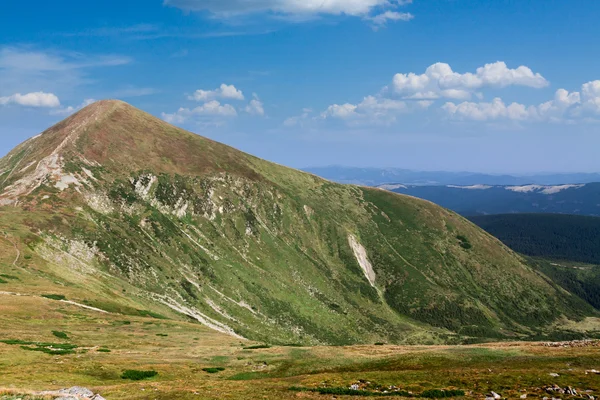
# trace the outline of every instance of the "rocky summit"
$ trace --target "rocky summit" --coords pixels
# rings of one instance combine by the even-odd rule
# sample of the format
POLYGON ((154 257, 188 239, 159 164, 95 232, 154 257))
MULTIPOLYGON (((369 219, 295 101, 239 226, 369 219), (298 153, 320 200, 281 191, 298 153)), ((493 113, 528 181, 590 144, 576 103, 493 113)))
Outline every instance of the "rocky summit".
POLYGON ((313 175, 277 165, 175 127, 120 101, 99 101, 20 145, 0 161, 0 266, 3 273, 0 288, 5 293, 44 297, 105 313, 153 317, 158 320, 191 320, 228 335, 276 344, 459 343, 486 338, 523 339, 550 336, 598 314, 595 309, 559 287, 500 242, 459 215, 428 202, 374 188, 336 184, 313 175))

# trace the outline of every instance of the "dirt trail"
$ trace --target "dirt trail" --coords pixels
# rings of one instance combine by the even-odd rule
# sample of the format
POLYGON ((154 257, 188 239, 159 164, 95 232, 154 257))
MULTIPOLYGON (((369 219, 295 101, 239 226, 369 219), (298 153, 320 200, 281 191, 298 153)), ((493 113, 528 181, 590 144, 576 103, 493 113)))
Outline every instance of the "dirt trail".
MULTIPOLYGON (((101 309, 89 306, 72 301, 68 300, 58 300, 62 303, 70 304, 71 305, 89 310, 107 314, 111 314, 109 312, 101 309)), ((0 291, 0 295, 12 296, 33 297, 39 298, 43 298, 45 297, 35 295, 25 294, 13 292, 0 291)))
POLYGON ((5 234, 4 236, 6 240, 10 242, 13 246, 16 252, 16 256, 15 259, 12 264, 13 266, 17 267, 17 262, 19 261, 20 257, 21 254, 19 249, 15 242, 13 241, 5 234))

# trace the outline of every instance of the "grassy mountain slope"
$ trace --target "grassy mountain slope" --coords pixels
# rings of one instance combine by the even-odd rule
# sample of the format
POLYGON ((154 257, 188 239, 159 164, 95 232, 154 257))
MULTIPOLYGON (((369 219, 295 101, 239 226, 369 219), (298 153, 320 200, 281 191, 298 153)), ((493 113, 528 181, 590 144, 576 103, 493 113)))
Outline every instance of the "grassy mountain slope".
POLYGON ((12 254, 1 261, 0 268, 19 279, 0 283, 0 290, 33 294, 52 291, 89 306, 127 314, 174 318, 183 315, 230 335, 277 343, 341 344, 383 341, 402 343, 430 343, 458 341, 460 336, 495 337, 524 337, 546 332, 557 319, 581 320, 596 313, 592 307, 550 282, 500 242, 460 216, 428 202, 375 189, 335 184, 308 174, 276 165, 172 126, 120 101, 103 101, 94 104, 21 145, 0 161, 0 231, 6 234, 1 242, 12 254))

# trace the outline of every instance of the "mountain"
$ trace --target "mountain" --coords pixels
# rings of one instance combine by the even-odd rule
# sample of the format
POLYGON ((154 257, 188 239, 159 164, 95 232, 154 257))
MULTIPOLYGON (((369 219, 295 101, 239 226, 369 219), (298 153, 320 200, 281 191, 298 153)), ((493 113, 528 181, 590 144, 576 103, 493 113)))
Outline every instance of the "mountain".
POLYGON ((441 186, 419 186, 394 184, 383 185, 379 188, 428 200, 466 216, 515 213, 552 213, 600 216, 600 183, 589 183, 587 184, 571 184, 547 186, 541 185, 501 186, 480 185, 462 186, 453 185, 441 186))
POLYGON ((498 175, 469 172, 425 171, 418 171, 395 168, 365 168, 333 166, 307 168, 303 170, 336 182, 374 186, 389 184, 420 185, 458 185, 462 186, 479 185, 512 186, 533 184, 538 185, 560 185, 572 183, 585 183, 600 182, 600 173, 550 173, 518 176, 503 174, 498 175))
POLYGON ((276 165, 175 127, 120 101, 101 101, 91 105, 14 149, 0 161, 0 262, 0 291, 70 301, 85 307, 127 315, 143 315, 163 319, 190 319, 229 335, 272 343, 337 344, 385 342, 404 343, 454 343, 469 337, 520 338, 553 334, 567 318, 575 324, 599 312, 528 266, 524 259, 463 217, 431 203, 379 189, 336 184, 313 175, 276 165))
POLYGON ((470 218, 474 223, 499 239, 512 249, 520 253, 531 256, 557 260, 564 260, 594 264, 600 264, 600 217, 552 214, 509 214, 505 215, 476 216, 470 218))

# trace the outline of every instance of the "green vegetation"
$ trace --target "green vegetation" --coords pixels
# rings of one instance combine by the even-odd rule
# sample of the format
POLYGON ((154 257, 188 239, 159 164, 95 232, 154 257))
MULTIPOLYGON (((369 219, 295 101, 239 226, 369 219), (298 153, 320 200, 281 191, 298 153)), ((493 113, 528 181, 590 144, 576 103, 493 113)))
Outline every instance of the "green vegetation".
POLYGON ((362 390, 340 387, 305 388, 297 387, 292 387, 288 390, 299 392, 315 392, 324 395, 341 395, 359 397, 389 397, 428 398, 438 399, 443 398, 463 397, 466 393, 462 390, 441 390, 435 389, 427 390, 420 394, 414 394, 410 392, 402 390, 386 390, 384 389, 380 391, 362 390))
POLYGON ((57 331, 52 331, 52 334, 58 338, 63 339, 69 339, 69 337, 65 332, 57 331))
POLYGON ((564 260, 594 264, 600 264, 600 218, 574 215, 550 214, 509 214, 505 215, 496 215, 472 217, 472 221, 499 239, 515 251, 530 256, 558 260, 564 260))
POLYGON ((61 300, 66 300, 66 298, 64 295, 56 294, 43 294, 40 296, 48 299, 60 301, 61 300))
POLYGON ((420 397, 427 398, 434 398, 436 399, 441 398, 445 398, 460 397, 465 396, 465 392, 462 390, 442 390, 435 389, 431 390, 427 390, 421 393, 420 397))
MULTIPOLYGON (((8 237, 0 241, 1 272, 14 273, 15 247, 32 256, 27 262, 27 275, 20 270, 11 292, 57 300, 74 299, 73 303, 60 303, 60 327, 80 342, 81 338, 62 317, 74 309, 98 313, 88 324, 100 328, 98 319, 116 315, 109 323, 134 339, 138 329, 148 329, 155 341, 167 346, 181 335, 169 326, 176 321, 209 326, 255 343, 311 345, 396 344, 452 344, 514 339, 520 340, 566 334, 556 323, 566 319, 579 326, 598 311, 527 266, 525 261, 459 215, 425 201, 372 188, 341 185, 265 161, 172 126, 119 101, 103 101, 87 107, 37 138, 21 145, 0 161, 0 170, 11 170, 3 185, 12 185, 29 176, 28 170, 13 169, 16 156, 23 165, 41 161, 58 148, 64 169, 86 183, 85 195, 73 187, 59 191, 52 175, 36 188, 16 196, 1 192, 2 208, 0 228, 8 237)), ((270 352, 269 345, 248 346, 244 350, 247 357, 270 352)), ((57 304, 45 300, 36 306, 41 314, 57 304)), ((256 371, 237 371, 230 375, 259 373, 273 366, 259 365, 256 371)), ((119 350, 101 336, 85 344, 101 343, 119 350)))
POLYGON ((267 349, 272 347, 269 345, 263 344, 261 345, 255 345, 243 347, 245 350, 262 349, 267 349))
POLYGON ((209 367, 207 368, 203 368, 202 370, 208 373, 212 374, 221 372, 225 370, 225 368, 221 367, 209 367))
POLYGON ((31 351, 41 352, 52 355, 61 355, 74 354, 78 346, 70 344, 50 343, 39 342, 25 341, 16 339, 12 339, 8 340, 0 340, 0 343, 11 345, 21 345, 20 348, 24 350, 31 351))
POLYGON ((462 235, 457 235, 457 239, 459 240, 460 244, 461 247, 468 250, 469 249, 470 249, 473 247, 469 240, 466 236, 462 235))
POLYGON ((126 370, 122 373, 121 378, 124 379, 138 381, 152 378, 158 375, 158 372, 157 372, 153 370, 126 370))
POLYGON ((110 349, 106 348, 101 348, 97 349, 97 352, 106 353, 110 353, 111 351, 110 349))
POLYGON ((576 295, 600 311, 600 266, 569 262, 565 261, 559 263, 536 258, 532 260, 532 265, 549 277, 556 283, 566 290, 576 295))

